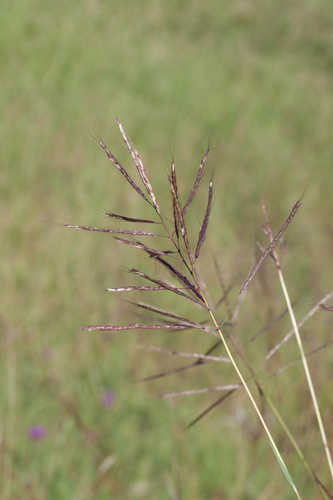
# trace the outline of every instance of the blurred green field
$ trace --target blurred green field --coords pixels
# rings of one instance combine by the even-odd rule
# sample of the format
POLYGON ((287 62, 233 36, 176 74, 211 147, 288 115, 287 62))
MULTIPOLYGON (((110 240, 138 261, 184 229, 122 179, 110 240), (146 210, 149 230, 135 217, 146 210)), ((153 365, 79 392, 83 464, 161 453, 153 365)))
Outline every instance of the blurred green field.
MULTIPOLYGON (((168 401, 157 398, 164 392, 237 382, 230 367, 211 364, 144 385, 136 380, 187 361, 136 349, 138 341, 202 353, 212 340, 185 333, 87 334, 80 329, 87 324, 133 322, 133 312, 125 302, 104 293, 105 288, 132 282, 125 270, 134 266, 156 274, 158 267, 134 249, 119 246, 109 235, 66 230, 63 223, 108 226, 107 210, 131 216, 152 216, 99 149, 94 138, 100 136, 125 165, 133 169, 114 120, 119 117, 145 162, 164 208, 170 210, 167 176, 171 158, 175 159, 184 199, 187 195, 207 143, 212 146, 207 169, 215 178, 215 196, 208 237, 202 253, 201 268, 214 296, 219 296, 211 258, 213 248, 222 266, 226 283, 235 284, 233 299, 254 260, 256 238, 263 241, 260 202, 265 197, 276 230, 282 223, 294 202, 304 193, 303 205, 287 234, 283 262, 298 320, 333 286, 332 260, 333 166, 333 5, 327 0, 297 2, 264 0, 139 2, 3 0, 0 29, 1 88, 0 95, 1 282, 1 355, 0 498, 5 499, 107 499, 256 500, 293 498, 245 396, 237 393, 187 432, 183 427, 220 395, 213 393, 168 401), (42 425, 47 434, 39 440, 29 437, 29 429, 42 425), (104 391, 112 391, 115 400, 110 408, 101 404, 104 391)), ((308 459, 323 481, 329 485, 328 470, 300 364, 267 382, 267 388, 296 435, 308 459)), ((274 268, 268 261, 251 287, 240 315, 238 336, 245 341, 285 307, 274 268)), ((331 446, 333 441, 331 374, 333 366, 332 348, 328 347, 310 359, 331 446)), ((283 434, 266 413, 296 482, 305 499, 320 498, 283 434)), ((332 314, 321 311, 302 330, 308 351, 330 339, 332 314)), ((255 366, 261 367, 264 354, 291 328, 287 317, 245 351, 255 366)), ((187 217, 197 235, 206 200, 207 178, 187 217)), ((298 356, 292 340, 268 366, 271 372, 298 356)), ((150 299, 163 307, 190 315, 189 307, 164 294, 150 299)))

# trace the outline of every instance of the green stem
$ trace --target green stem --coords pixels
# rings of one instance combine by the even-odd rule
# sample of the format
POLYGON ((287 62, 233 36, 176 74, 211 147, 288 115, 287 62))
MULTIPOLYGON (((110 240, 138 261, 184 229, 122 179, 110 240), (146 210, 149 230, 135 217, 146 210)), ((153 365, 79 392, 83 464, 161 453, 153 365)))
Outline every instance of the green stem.
POLYGON ((281 455, 269 430, 263 417, 251 392, 237 364, 227 343, 223 334, 222 330, 218 324, 214 314, 210 308, 204 296, 204 299, 212 321, 218 333, 223 344, 227 354, 230 359, 237 374, 252 404, 263 427, 265 431, 274 454, 277 460, 284 475, 288 481, 292 488, 297 498, 301 500, 301 497, 294 483, 286 465, 281 455))

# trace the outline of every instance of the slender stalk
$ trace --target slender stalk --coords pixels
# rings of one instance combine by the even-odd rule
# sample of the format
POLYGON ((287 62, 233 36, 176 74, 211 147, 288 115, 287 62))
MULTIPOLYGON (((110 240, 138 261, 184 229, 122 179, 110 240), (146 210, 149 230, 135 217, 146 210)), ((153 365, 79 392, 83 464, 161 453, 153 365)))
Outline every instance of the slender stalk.
POLYGON ((324 426, 315 391, 307 360, 305 355, 303 346, 297 323, 293 310, 287 289, 281 269, 282 268, 278 268, 278 272, 280 281, 284 296, 286 301, 292 324, 294 329, 295 335, 300 352, 306 376, 316 415, 322 440, 326 455, 331 475, 333 479, 333 466, 331 454, 328 444, 327 438, 324 426))
POLYGON ((324 485, 318 480, 318 478, 306 460, 304 455, 298 445, 291 432, 289 428, 269 396, 265 393, 265 398, 274 414, 293 446, 295 450, 299 456, 304 466, 309 474, 314 480, 321 490, 321 493, 326 495, 329 493, 325 489, 324 485))
MULTIPOLYGON (((333 291, 331 291, 318 301, 312 309, 308 311, 308 312, 298 324, 298 328, 301 328, 316 312, 320 310, 323 305, 329 300, 333 297, 333 291)), ((267 362, 282 346, 285 343, 291 338, 294 333, 293 327, 283 338, 283 339, 268 352, 265 358, 267 362)))
MULTIPOLYGON (((326 455, 331 476, 333 480, 333 466, 332 459, 323 422, 310 372, 306 356, 304 350, 303 345, 299 331, 298 325, 296 320, 291 302, 282 271, 278 255, 274 247, 271 253, 274 260, 278 273, 281 286, 285 299, 297 342, 300 353, 309 389, 312 399, 317 419, 322 440, 326 455)), ((273 235, 265 203, 262 200, 262 208, 266 221, 266 230, 272 245, 273 239, 273 235)))
POLYGON ((238 366, 226 341, 223 333, 217 321, 213 312, 209 307, 208 303, 206 301, 206 305, 210 315, 212 321, 218 333, 223 344, 227 354, 230 359, 237 374, 250 400, 265 431, 274 454, 280 466, 282 471, 292 488, 297 498, 302 499, 293 481, 286 465, 279 451, 271 434, 263 417, 251 392, 249 387, 246 382, 238 366))
MULTIPOLYGON (((282 416, 277 409, 269 395, 264 390, 257 378, 257 375, 254 371, 251 365, 246 358, 239 348, 232 343, 233 347, 235 347, 237 353, 244 362, 252 375, 250 379, 246 379, 248 380, 253 379, 257 386, 258 390, 261 395, 266 401, 286 434, 307 471, 311 476, 314 480, 317 485, 320 488, 322 496, 324 494, 329 496, 329 498, 332 498, 324 486, 311 468, 307 462, 296 441, 289 429, 282 416)), ((288 307, 287 310, 288 313, 288 307)))

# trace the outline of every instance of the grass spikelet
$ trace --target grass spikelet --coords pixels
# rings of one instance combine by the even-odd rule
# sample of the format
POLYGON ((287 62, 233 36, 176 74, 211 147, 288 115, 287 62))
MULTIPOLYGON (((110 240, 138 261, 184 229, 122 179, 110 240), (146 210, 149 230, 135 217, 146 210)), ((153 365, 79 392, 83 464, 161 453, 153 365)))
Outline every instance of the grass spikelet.
POLYGON ((170 312, 152 305, 140 302, 128 301, 130 303, 135 306, 155 313, 159 314, 168 318, 172 318, 189 326, 190 327, 196 328, 201 330, 205 330, 204 326, 189 319, 170 312))
POLYGON ((166 256, 174 253, 174 251, 168 250, 163 250, 153 249, 143 244, 142 242, 138 241, 126 240, 128 239, 118 237, 114 237, 115 240, 121 243, 144 250, 151 257, 162 256, 166 256))
POLYGON ((89 231, 93 231, 107 233, 113 233, 129 235, 136 236, 147 236, 154 237, 155 235, 154 233, 142 231, 128 230, 113 229, 107 228, 102 228, 93 226, 75 225, 66 224, 65 227, 69 228, 82 230, 89 231))
POLYGON ((327 306, 324 304, 320 304, 320 308, 327 311, 333 312, 333 306, 327 306))
POLYGON ((158 223, 157 221, 150 219, 146 219, 134 218, 122 215, 117 214, 112 212, 106 212, 106 215, 110 217, 118 219, 124 221, 129 222, 142 223, 146 223, 153 224, 158 223))
POLYGON ((197 245, 195 251, 195 259, 198 259, 201 247, 205 237, 209 221, 209 218, 211 210, 211 206, 213 194, 213 183, 214 182, 210 181, 209 186, 208 197, 208 201, 205 214, 202 225, 200 229, 197 245))
POLYGON ((119 119, 116 120, 116 121, 122 137, 125 143, 135 165, 140 175, 140 171, 139 164, 138 162, 136 153, 129 140, 127 136, 119 119))
POLYGON ((209 151, 209 147, 208 147, 204 154, 200 163, 200 165, 197 172, 195 181, 190 193, 186 201, 182 210, 182 215, 184 216, 187 210, 187 209, 193 200, 193 199, 198 188, 202 177, 205 165, 208 157, 209 151))
POLYGON ((187 255, 192 267, 193 267, 193 260, 188 239, 187 231, 186 226, 181 207, 181 203, 179 197, 177 181, 175 165, 174 161, 172 161, 171 166, 171 172, 169 178, 172 199, 174 223, 175 231, 177 239, 179 239, 179 234, 181 235, 186 251, 187 255))
POLYGON ((201 302, 204 302, 202 295, 200 293, 193 283, 190 282, 188 278, 174 267, 168 262, 160 256, 156 256, 156 260, 157 260, 161 263, 181 282, 196 295, 201 302))
POLYGON ((138 291, 166 291, 165 287, 159 286, 141 286, 137 285, 139 286, 130 286, 111 288, 107 288, 106 291, 109 292, 119 292, 138 291))
POLYGON ((147 203, 151 204, 150 200, 148 199, 141 189, 121 165, 117 159, 107 147, 102 140, 99 140, 98 144, 105 153, 108 158, 112 161, 114 165, 120 172, 125 178, 127 181, 132 187, 147 203))
MULTIPOLYGON (((188 299, 194 302, 202 307, 204 307, 203 306, 199 300, 185 293, 181 288, 173 286, 173 285, 168 283, 165 281, 157 279, 155 279, 136 269, 132 269, 128 272, 135 274, 148 280, 162 287, 166 290, 176 293, 176 294, 188 299)), ((189 288, 185 287, 186 291, 189 288)))
POLYGON ((179 330, 187 329, 188 325, 181 324, 177 323, 173 323, 169 323, 157 324, 147 324, 135 323, 124 325, 113 325, 109 324, 105 325, 91 325, 82 329, 85 331, 117 331, 140 330, 159 330, 164 329, 179 330))
POLYGON ((128 149, 142 181, 152 201, 153 206, 158 214, 160 214, 160 209, 158 204, 157 199, 154 193, 140 154, 133 148, 126 134, 120 121, 117 118, 117 123, 122 136, 125 143, 128 149))
POLYGON ((140 155, 137 151, 135 151, 139 167, 139 171, 142 181, 146 188, 146 189, 152 200, 152 204, 158 215, 160 215, 160 208, 158 203, 157 198, 152 188, 152 186, 149 179, 142 159, 140 155))

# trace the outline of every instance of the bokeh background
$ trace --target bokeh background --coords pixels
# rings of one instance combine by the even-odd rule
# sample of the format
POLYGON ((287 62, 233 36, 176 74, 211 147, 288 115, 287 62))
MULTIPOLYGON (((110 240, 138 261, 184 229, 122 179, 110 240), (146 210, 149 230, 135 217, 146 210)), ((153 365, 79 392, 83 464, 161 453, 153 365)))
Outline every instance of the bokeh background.
MULTIPOLYGON (((294 202, 304 194, 303 207, 288 230, 283 251, 283 264, 298 319, 332 287, 333 145, 333 8, 330 1, 205 0, 127 2, 94 0, 73 1, 5 0, 2 5, 0 37, 1 85, 0 93, 1 223, 1 453, 1 499, 248 499, 293 498, 264 438, 246 398, 239 392, 187 432, 183 427, 221 394, 212 393, 171 400, 158 398, 166 391, 214 386, 237 381, 230 368, 217 363, 145 384, 136 382, 142 377, 184 364, 184 360, 136 349, 139 342, 202 352, 211 342, 194 334, 141 333, 115 334, 84 333, 81 328, 91 323, 127 323, 135 318, 127 303, 104 293, 105 288, 131 282, 125 270, 135 266, 157 276, 159 268, 136 250, 121 246, 109 235, 64 229, 63 224, 110 225, 104 214, 107 209, 130 216, 152 216, 100 150, 95 139, 101 137, 130 171, 134 171, 114 120, 119 117, 135 145, 142 154, 163 208, 170 213, 167 176, 171 158, 175 159, 183 200, 188 192, 207 143, 211 144, 207 176, 187 217, 195 239, 206 203, 208 178, 214 173, 215 195, 209 231, 200 264, 213 297, 220 294, 211 262, 213 251, 218 258, 226 284, 234 284, 231 306, 255 256, 256 239, 265 240, 260 202, 265 197, 275 230, 281 225, 294 202)), ((285 308, 274 267, 268 261, 251 288, 241 311, 237 332, 251 362, 260 369, 266 351, 290 329, 287 316, 249 348, 245 341, 285 308)), ((297 365, 266 384, 318 475, 328 483, 328 472, 301 366, 297 365)), ((331 377, 333 364, 332 351, 329 347, 312 357, 310 364, 331 443, 333 438, 331 377)), ((267 410, 267 415, 303 498, 317 498, 316 491, 282 432, 267 410)), ((321 311, 303 330, 307 351, 331 339, 332 313, 321 311)), ((187 305, 163 294, 150 301, 183 314, 192 314, 187 305)), ((292 341, 266 369, 277 369, 298 356, 292 341)))

